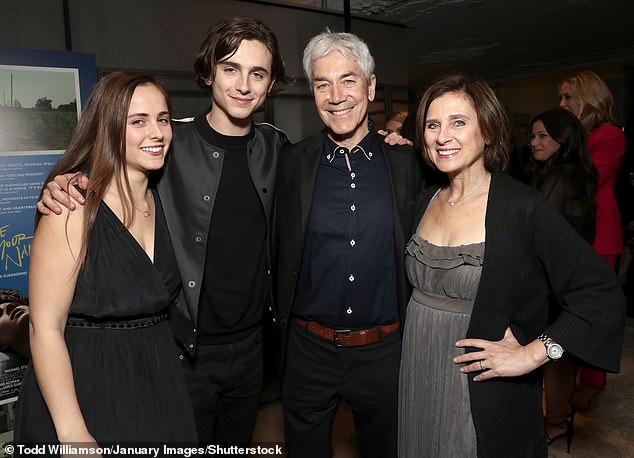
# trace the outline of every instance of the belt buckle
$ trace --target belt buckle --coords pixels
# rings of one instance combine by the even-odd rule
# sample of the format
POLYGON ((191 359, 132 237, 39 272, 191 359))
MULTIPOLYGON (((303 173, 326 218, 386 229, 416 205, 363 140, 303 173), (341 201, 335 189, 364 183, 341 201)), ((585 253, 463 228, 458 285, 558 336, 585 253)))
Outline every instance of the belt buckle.
POLYGON ((348 336, 349 336, 351 331, 350 329, 346 329, 338 330, 334 330, 334 338, 333 340, 336 348, 341 348, 342 346, 339 342, 339 335, 348 336))

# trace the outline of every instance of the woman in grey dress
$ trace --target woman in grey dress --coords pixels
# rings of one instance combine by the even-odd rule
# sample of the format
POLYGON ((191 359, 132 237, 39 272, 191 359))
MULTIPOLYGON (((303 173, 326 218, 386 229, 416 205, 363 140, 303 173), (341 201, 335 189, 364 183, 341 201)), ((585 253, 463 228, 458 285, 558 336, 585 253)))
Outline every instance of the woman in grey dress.
POLYGON ((547 457, 547 449, 541 405, 541 365, 567 351, 578 359, 610 371, 618 371, 623 335, 624 299, 614 274, 541 194, 500 173, 508 161, 508 131, 506 113, 487 83, 456 74, 439 79, 424 94, 418 110, 417 137, 429 165, 443 173, 444 184, 422 190, 417 209, 418 224, 406 250, 407 268, 414 290, 409 303, 405 325, 400 380, 399 411, 399 453, 401 457, 547 457), (563 305, 561 315, 549 325, 548 306, 551 295, 563 305))

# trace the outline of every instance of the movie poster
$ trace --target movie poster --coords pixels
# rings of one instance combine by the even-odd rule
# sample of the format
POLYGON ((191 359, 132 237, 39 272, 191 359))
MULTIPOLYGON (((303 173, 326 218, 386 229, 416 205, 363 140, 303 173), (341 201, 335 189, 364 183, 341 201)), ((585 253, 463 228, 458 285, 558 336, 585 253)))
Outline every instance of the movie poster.
POLYGON ((11 440, 15 416, 15 405, 24 371, 28 364, 28 271, 36 201, 43 183, 51 168, 64 151, 81 114, 81 107, 96 80, 95 55, 86 53, 0 48, 0 444, 11 440))
POLYGON ((34 206, 44 179, 65 148, 77 122, 79 114, 79 89, 77 69, 53 69, 5 65, 0 64, 0 89, 3 97, 0 106, 0 211, 0 277, 3 287, 26 292, 30 250, 33 227, 34 206))

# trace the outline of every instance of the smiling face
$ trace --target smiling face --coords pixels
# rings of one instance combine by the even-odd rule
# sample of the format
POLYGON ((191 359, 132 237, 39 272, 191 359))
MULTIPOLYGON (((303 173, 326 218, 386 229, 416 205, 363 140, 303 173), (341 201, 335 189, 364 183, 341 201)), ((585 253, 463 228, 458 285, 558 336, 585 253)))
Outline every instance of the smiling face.
POLYGON ((212 109, 207 118, 212 127, 222 134, 235 136, 247 134, 251 128, 253 113, 263 104, 275 81, 271 78, 272 55, 266 46, 259 41, 251 40, 243 40, 234 54, 226 57, 216 64, 214 78, 207 81, 212 87, 212 109))
POLYGON ((429 159, 439 170, 452 176, 468 173, 477 169, 479 171, 484 170, 483 155, 486 142, 482 135, 478 121, 477 114, 472 103, 465 95, 457 93, 446 93, 431 102, 423 125, 424 135, 425 151, 429 159))
POLYGON ((172 132, 169 111, 166 100, 162 92, 155 86, 151 84, 145 84, 137 86, 131 99, 126 122, 126 159, 128 170, 139 170, 145 172, 159 169, 163 166, 164 160, 172 139, 172 132))
POLYGON ((564 81, 561 85, 559 89, 559 100, 560 98, 559 106, 565 110, 572 112, 578 119, 581 113, 581 108, 577 99, 573 95, 571 86, 568 81, 564 81))
POLYGON ((530 145, 534 159, 538 161, 546 161, 552 157, 554 153, 560 149, 561 145, 552 138, 545 128, 544 123, 540 120, 536 120, 532 125, 530 145))
POLYGON ((314 100, 320 117, 327 127, 330 137, 336 142, 349 148, 353 147, 361 141, 368 132, 368 110, 369 102, 373 100, 375 95, 376 77, 372 75, 369 83, 365 78, 360 67, 355 59, 347 57, 337 51, 333 51, 325 56, 315 60, 312 67, 314 100))
POLYGON ((8 348, 18 351, 23 348, 28 341, 29 307, 11 302, 0 303, 0 350, 4 350, 8 348))

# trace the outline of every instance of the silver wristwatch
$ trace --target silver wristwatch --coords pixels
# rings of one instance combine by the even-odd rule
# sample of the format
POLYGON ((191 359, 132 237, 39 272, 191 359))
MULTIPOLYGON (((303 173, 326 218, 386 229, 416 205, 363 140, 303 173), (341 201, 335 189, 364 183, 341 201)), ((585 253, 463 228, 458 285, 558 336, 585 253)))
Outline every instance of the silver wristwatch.
POLYGON ((561 345, 556 342, 545 334, 541 334, 538 338, 540 340, 544 343, 545 348, 547 357, 551 360, 556 360, 560 359, 563 355, 564 351, 561 345))

